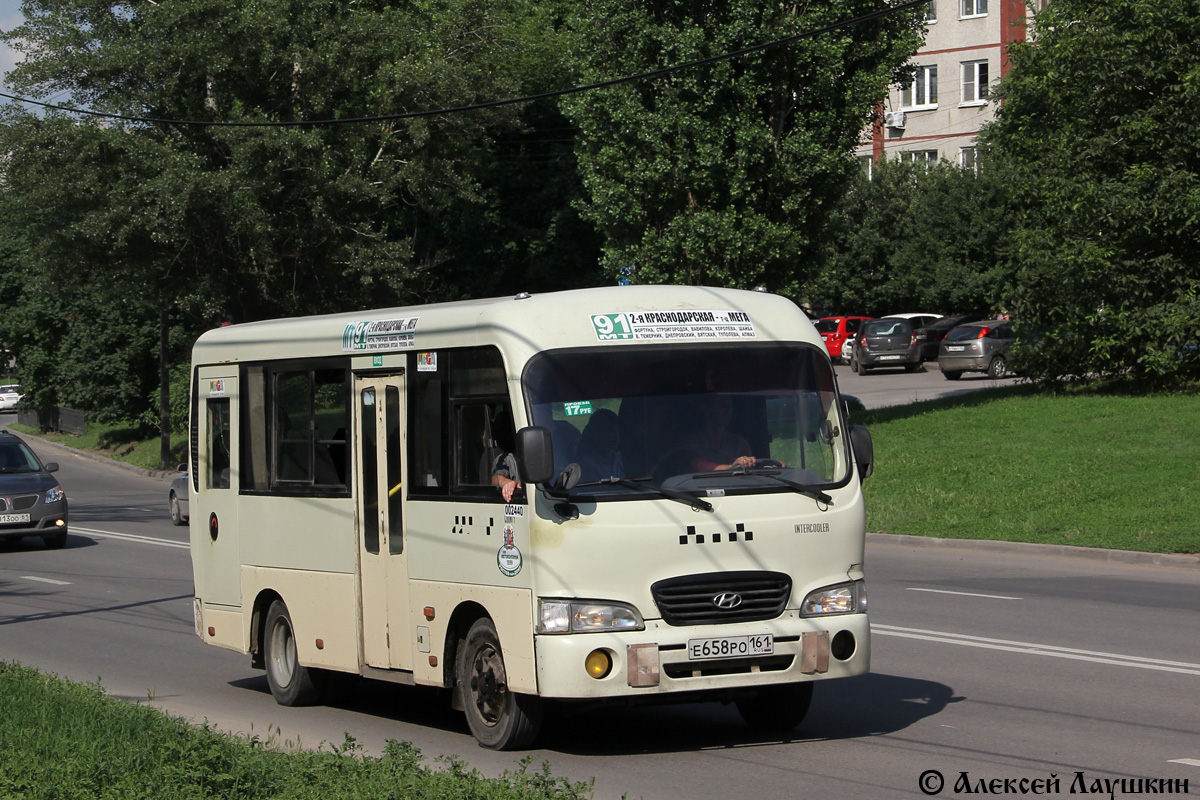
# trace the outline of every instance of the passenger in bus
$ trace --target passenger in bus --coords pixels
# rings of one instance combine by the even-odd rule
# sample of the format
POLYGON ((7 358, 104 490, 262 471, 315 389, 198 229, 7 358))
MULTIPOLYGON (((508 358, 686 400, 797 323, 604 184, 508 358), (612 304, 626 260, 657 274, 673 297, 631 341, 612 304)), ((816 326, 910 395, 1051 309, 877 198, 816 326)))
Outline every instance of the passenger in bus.
POLYGON ((595 481, 612 477, 626 477, 619 445, 619 423, 617 415, 611 410, 602 408, 595 411, 583 431, 577 448, 575 460, 581 470, 581 482, 595 481))
POLYGON ((737 467, 754 467, 756 461, 746 440, 738 434, 728 429, 732 418, 733 402, 731 396, 720 394, 703 396, 700 405, 700 424, 688 439, 688 446, 693 452, 692 469, 699 472, 728 470, 737 467))

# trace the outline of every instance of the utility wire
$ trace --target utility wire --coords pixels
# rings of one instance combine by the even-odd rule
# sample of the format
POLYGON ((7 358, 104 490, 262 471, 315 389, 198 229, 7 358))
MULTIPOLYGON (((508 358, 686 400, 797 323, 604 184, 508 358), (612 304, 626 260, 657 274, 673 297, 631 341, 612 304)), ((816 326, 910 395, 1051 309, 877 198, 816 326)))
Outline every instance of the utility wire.
POLYGON ((115 114, 42 102, 2 92, 0 97, 19 102, 54 110, 128 122, 216 127, 312 127, 381 122, 438 116, 494 108, 575 94, 663 76, 691 68, 732 59, 867 22, 895 13, 927 4, 929 0, 911 0, 904 3, 769 42, 751 46, 736 51, 624 77, 526 96, 439 109, 350 118, 284 122, 241 122, 171 119, 115 114))

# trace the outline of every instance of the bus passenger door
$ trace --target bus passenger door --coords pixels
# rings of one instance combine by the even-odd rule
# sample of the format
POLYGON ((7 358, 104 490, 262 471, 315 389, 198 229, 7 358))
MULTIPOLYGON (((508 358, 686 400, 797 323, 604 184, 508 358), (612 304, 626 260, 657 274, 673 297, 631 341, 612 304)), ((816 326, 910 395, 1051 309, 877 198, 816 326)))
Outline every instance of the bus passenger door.
POLYGON ((237 608, 241 606, 241 555, 238 520, 238 461, 236 447, 241 432, 235 412, 238 407, 238 369, 223 365, 200 367, 196 376, 195 406, 192 410, 193 422, 189 493, 190 532, 196 593, 207 604, 237 608))
POLYGON ((364 661, 369 666, 379 668, 412 669, 412 650, 409 632, 407 555, 403 511, 405 493, 402 484, 405 465, 404 374, 359 378, 356 382, 355 403, 357 410, 356 460, 358 497, 358 536, 364 661))

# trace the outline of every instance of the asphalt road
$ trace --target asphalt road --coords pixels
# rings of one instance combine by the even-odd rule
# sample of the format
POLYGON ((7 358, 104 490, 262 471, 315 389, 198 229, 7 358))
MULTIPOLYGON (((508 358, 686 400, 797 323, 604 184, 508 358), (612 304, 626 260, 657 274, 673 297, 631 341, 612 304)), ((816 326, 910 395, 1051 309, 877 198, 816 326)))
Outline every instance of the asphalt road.
POLYGON ((924 364, 919 372, 909 373, 902 368, 873 370, 866 375, 854 373, 847 365, 839 364, 835 366, 840 391, 858 397, 867 408, 876 408, 960 395, 987 388, 1012 385, 1020 381, 1019 376, 994 380, 981 373, 965 373, 957 382, 944 379, 935 360, 924 364))
MULTIPOLYGON (((1200 569, 1100 562, 1035 553, 920 546, 873 536, 866 561, 873 630, 872 675, 819 685, 809 719, 788 737, 766 738, 747 730, 732 707, 705 704, 555 715, 533 754, 535 767, 545 760, 556 775, 594 782, 598 798, 844 797, 849 798, 921 797, 943 775, 942 797, 966 796, 953 790, 964 772, 978 793, 979 780, 1059 780, 1057 794, 1068 795, 1078 772, 1088 782, 1118 777, 1187 779, 1200 795, 1200 569)), ((456 753, 488 775, 514 767, 521 754, 492 753, 476 746, 460 716, 434 690, 352 681, 331 706, 289 709, 277 705, 247 657, 204 645, 193 634, 191 573, 185 531, 169 524, 165 482, 38 445, 42 457, 58 461, 71 504, 72 534, 64 551, 46 551, 38 540, 0 546, 0 656, 79 680, 100 681, 110 693, 233 730, 311 747, 353 736, 372 754, 390 738, 412 741, 430 759, 456 753)))

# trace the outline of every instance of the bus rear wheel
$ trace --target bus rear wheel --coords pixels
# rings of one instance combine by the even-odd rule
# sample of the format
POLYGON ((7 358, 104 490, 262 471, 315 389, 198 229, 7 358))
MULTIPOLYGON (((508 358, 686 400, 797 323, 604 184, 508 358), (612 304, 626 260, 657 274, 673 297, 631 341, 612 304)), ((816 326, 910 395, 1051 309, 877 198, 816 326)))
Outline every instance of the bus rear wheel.
POLYGON ((480 745, 488 749, 509 750, 521 748, 534 740, 541 726, 543 711, 540 697, 510 692, 498 635, 492 621, 486 617, 473 622, 459 651, 456 667, 458 687, 469 728, 480 745))
POLYGON ((311 705, 320 701, 326 675, 322 671, 305 667, 299 664, 293 626, 285 602, 276 599, 269 607, 264 626, 264 661, 270 690, 278 703, 285 706, 311 705))
POLYGON ((736 700, 736 706, 744 721, 752 728, 762 731, 779 732, 791 730, 801 723, 807 714, 812 700, 814 686, 812 682, 804 682, 764 687, 760 689, 756 695, 736 700))

